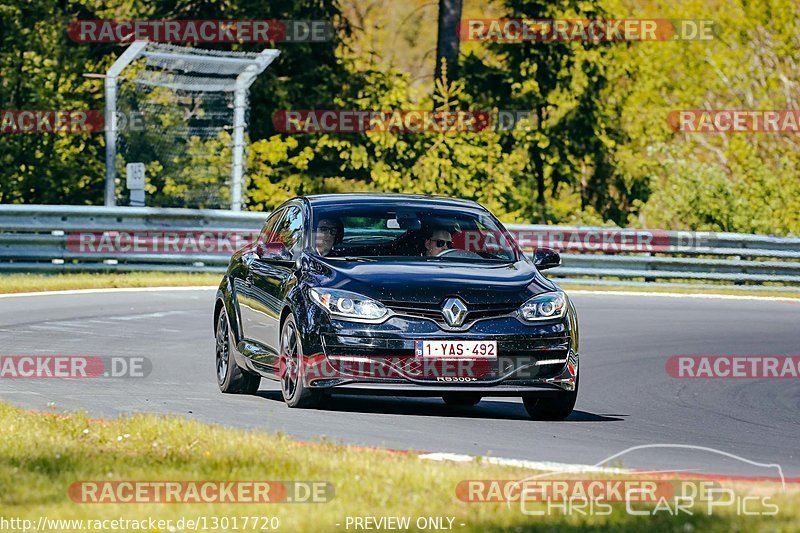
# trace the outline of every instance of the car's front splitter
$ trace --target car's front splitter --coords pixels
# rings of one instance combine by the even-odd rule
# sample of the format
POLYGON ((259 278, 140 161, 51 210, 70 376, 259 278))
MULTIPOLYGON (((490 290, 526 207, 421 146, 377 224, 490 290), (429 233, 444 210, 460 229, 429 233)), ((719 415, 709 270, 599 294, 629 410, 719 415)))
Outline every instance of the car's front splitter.
POLYGON ((576 389, 579 361, 578 355, 570 351, 562 370, 557 376, 537 379, 519 379, 515 377, 520 372, 513 372, 507 376, 492 380, 470 378, 455 376, 439 376, 426 379, 415 379, 410 377, 396 378, 377 378, 373 376, 358 376, 342 372, 340 367, 336 373, 310 378, 306 375, 307 386, 310 388, 352 393, 433 396, 454 392, 470 392, 490 396, 516 396, 537 393, 556 393, 565 391, 570 392, 576 389))

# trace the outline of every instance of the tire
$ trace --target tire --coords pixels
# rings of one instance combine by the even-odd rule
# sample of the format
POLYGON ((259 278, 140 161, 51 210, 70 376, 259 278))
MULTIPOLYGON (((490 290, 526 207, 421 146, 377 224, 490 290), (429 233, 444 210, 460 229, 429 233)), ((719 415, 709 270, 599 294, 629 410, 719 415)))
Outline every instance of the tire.
POLYGON ((474 393, 447 393, 442 396, 443 400, 448 406, 455 407, 469 407, 477 405, 481 401, 482 397, 480 394, 474 393))
POLYGON ((231 353, 229 324, 225 308, 223 307, 219 315, 215 332, 215 358, 217 373, 217 383, 222 393, 255 394, 258 390, 261 378, 239 367, 231 353))
POLYGON ((315 408, 319 406, 323 396, 322 391, 308 389, 304 382, 304 367, 301 363, 303 359, 302 343, 298 334, 294 317, 290 314, 286 319, 282 327, 279 358, 280 358, 280 378, 281 392, 284 400, 289 408, 315 408))
POLYGON ((570 415, 574 408, 576 402, 578 391, 579 379, 576 377, 576 383, 575 390, 570 392, 565 391, 552 396, 523 396, 523 402, 526 410, 531 418, 535 420, 548 420, 552 421, 565 419, 570 415))

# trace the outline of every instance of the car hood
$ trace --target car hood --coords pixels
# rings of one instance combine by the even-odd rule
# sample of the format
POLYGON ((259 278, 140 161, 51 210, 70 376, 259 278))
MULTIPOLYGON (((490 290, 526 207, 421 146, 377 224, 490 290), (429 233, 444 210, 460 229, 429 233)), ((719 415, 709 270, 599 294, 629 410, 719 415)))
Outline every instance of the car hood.
POLYGON ((554 284, 537 273, 536 268, 526 260, 513 263, 468 263, 451 260, 431 261, 357 261, 315 260, 311 270, 314 274, 314 284, 356 292, 381 301, 412 302, 439 304, 448 296, 459 296, 469 304, 518 304, 537 294, 558 289, 554 284))

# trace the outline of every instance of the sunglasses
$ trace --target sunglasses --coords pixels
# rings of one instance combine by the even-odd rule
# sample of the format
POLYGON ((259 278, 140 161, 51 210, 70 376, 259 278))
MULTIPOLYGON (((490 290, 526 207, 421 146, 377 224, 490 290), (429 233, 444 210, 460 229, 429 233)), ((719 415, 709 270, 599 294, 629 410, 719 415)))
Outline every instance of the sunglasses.
POLYGON ((332 236, 336 236, 338 232, 336 227, 332 227, 320 226, 317 228, 317 232, 325 234, 326 233, 332 236))
POLYGON ((452 248, 453 242, 450 240, 443 240, 439 239, 441 240, 432 240, 432 241, 436 246, 437 247, 442 248, 446 247, 448 248, 452 248))

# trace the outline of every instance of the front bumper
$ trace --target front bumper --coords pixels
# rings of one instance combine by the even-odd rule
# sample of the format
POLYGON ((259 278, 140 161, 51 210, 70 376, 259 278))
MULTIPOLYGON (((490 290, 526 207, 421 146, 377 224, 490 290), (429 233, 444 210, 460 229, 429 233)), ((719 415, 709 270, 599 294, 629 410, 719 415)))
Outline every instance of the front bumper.
POLYGON ((395 316, 381 324, 367 324, 332 320, 309 336, 304 361, 304 381, 309 388, 334 390, 349 393, 435 396, 453 392, 470 392, 488 396, 517 396, 531 394, 550 394, 574 390, 579 364, 576 342, 568 318, 536 325, 524 324, 512 316, 477 322, 464 331, 444 331, 432 321, 395 316), (414 353, 416 340, 464 340, 497 341, 498 353, 496 359, 439 358, 435 359, 421 358, 414 353))
POLYGON ((483 382, 463 383, 457 382, 452 384, 426 381, 359 378, 350 379, 344 376, 333 378, 325 378, 313 380, 308 383, 309 388, 353 394, 414 396, 440 396, 447 393, 475 393, 485 396, 521 396, 532 395, 543 396, 575 391, 579 364, 577 355, 571 354, 568 362, 556 377, 519 380, 504 380, 493 383, 483 382))

